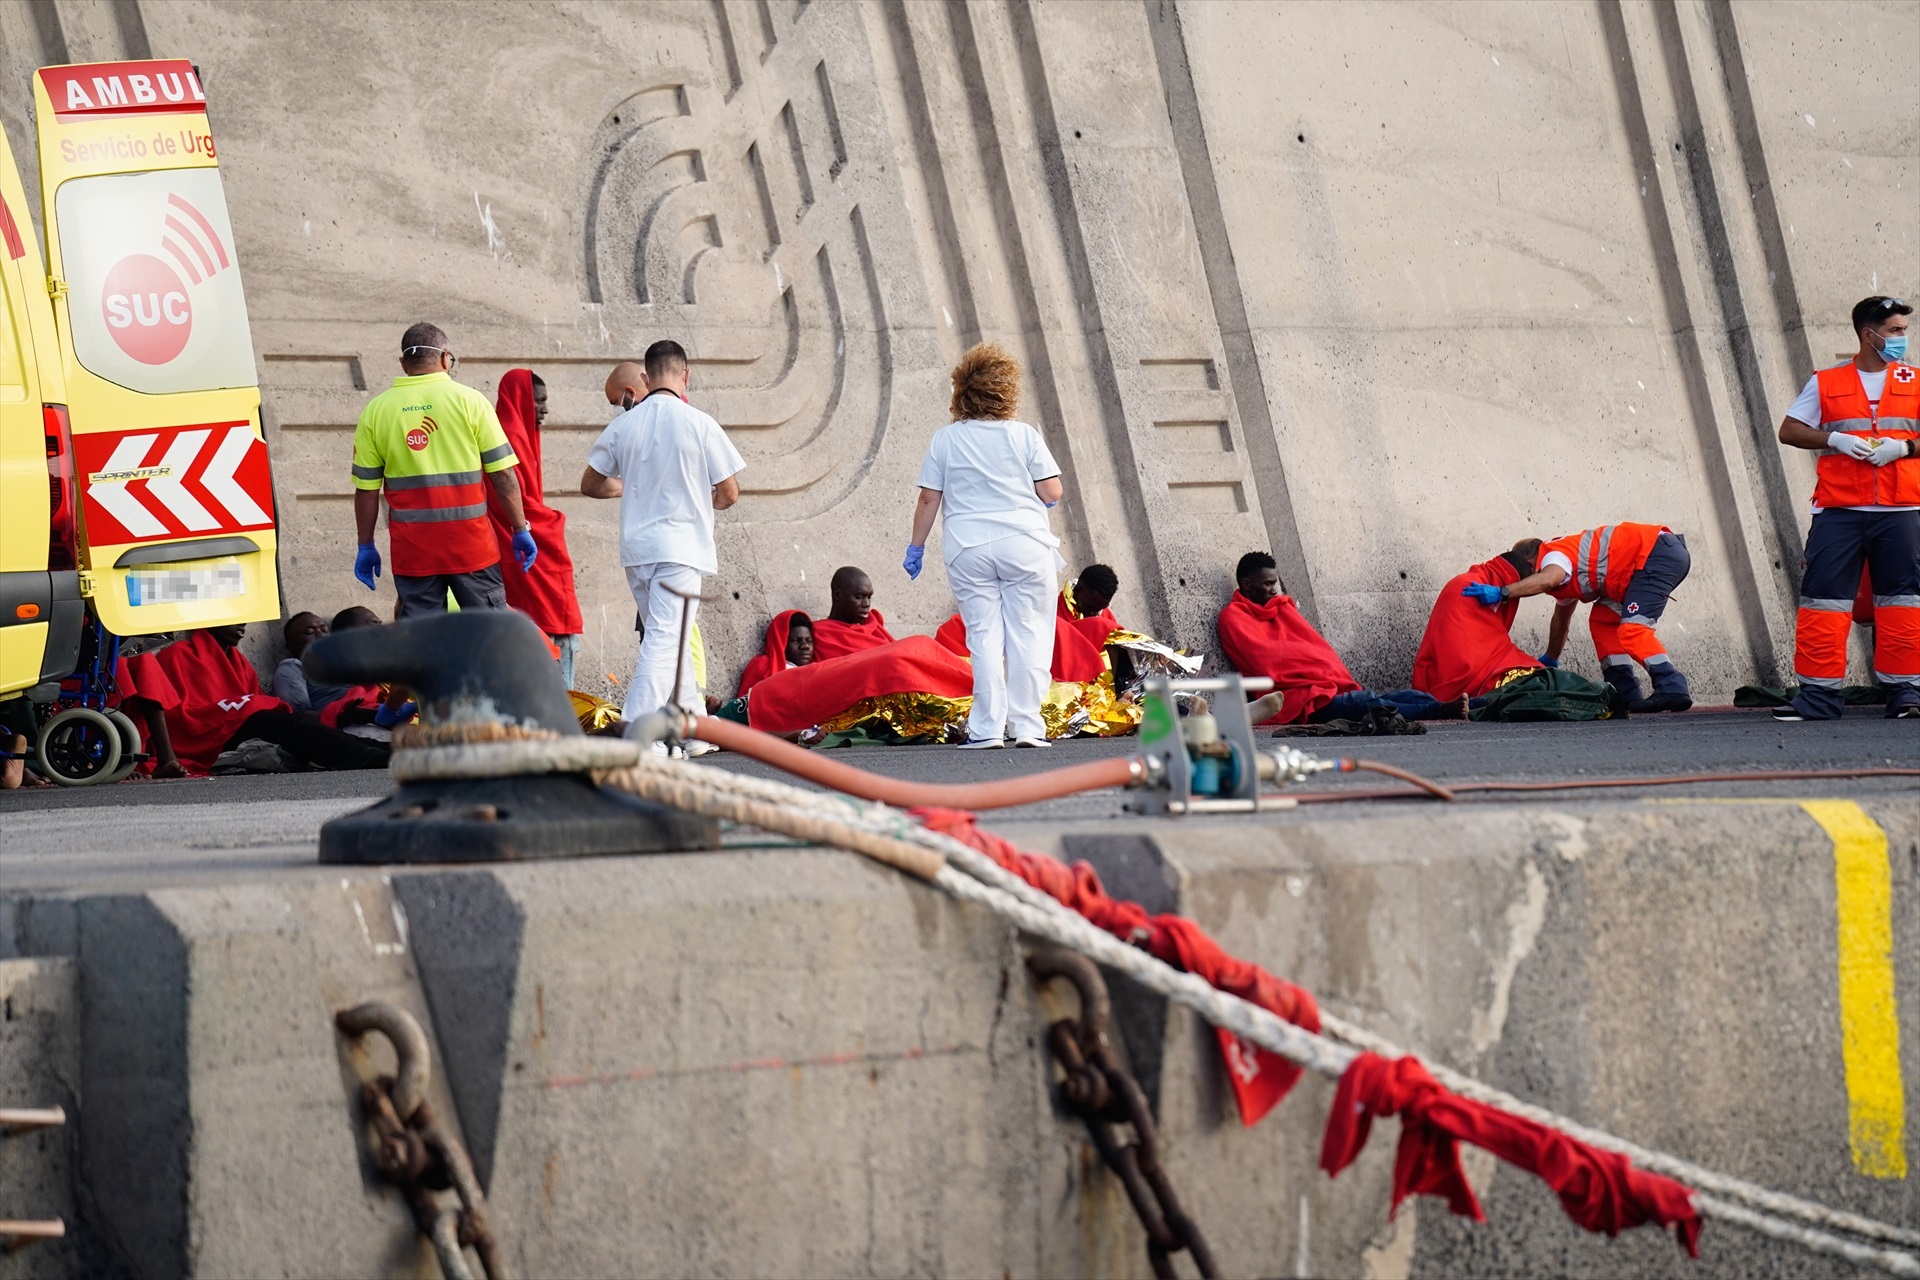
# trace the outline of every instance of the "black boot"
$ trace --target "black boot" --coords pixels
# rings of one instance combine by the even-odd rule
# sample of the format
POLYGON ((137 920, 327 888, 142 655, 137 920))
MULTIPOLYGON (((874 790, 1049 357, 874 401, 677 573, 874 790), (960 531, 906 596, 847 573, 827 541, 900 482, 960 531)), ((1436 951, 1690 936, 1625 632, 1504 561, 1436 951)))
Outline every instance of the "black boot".
POLYGON ((1602 667, 1603 680, 1615 691, 1617 703, 1632 709, 1633 704, 1643 700, 1643 692, 1634 666, 1630 664, 1607 664, 1602 667))
POLYGON ((1692 705, 1689 686, 1683 674, 1670 662, 1656 664, 1648 669, 1654 689, 1650 697, 1630 703, 1630 710, 1635 713, 1678 712, 1688 710, 1692 705))

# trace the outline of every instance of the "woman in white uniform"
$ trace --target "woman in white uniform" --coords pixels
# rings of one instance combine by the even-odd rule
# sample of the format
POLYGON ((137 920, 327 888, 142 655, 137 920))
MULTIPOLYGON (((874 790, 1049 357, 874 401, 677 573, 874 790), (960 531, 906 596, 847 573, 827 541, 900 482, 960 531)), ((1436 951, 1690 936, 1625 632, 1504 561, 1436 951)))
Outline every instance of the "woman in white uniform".
POLYGON ((1063 497, 1059 468, 1036 428, 1016 420, 1021 376, 1017 362, 997 344, 983 343, 966 352, 951 374, 953 422, 934 434, 918 479, 920 490, 903 568, 917 580, 935 514, 941 514, 944 561, 966 628, 975 684, 966 748, 999 748, 1009 736, 1019 748, 1048 746, 1040 709, 1049 687, 1058 571, 1063 565, 1045 512, 1063 497))

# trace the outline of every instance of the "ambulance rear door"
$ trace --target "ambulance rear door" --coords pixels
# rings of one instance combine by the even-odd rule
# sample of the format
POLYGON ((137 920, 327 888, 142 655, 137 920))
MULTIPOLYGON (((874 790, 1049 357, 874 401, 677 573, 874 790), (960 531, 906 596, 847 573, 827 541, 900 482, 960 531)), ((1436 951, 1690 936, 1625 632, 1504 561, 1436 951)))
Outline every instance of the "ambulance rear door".
POLYGON ((203 628, 279 617, 275 513, 251 337, 233 236, 199 77, 185 59, 42 67, 34 78, 43 208, 54 311, 61 342, 81 501, 83 547, 96 612, 109 630, 122 635, 203 628))
POLYGON ((84 613, 80 595, 70 448, 65 430, 60 356, 37 241, 10 142, 0 128, 0 699, 71 673, 77 663, 84 613))

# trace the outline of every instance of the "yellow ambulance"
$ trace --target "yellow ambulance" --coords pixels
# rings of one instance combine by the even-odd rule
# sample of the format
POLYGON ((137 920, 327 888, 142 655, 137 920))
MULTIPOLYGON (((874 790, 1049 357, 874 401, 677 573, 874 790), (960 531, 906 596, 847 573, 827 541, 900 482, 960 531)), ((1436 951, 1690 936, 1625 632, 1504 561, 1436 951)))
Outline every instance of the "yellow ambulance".
MULTIPOLYGON (((6 568, 38 577, 7 579, 7 611, 39 604, 48 620, 35 631, 28 615, 5 617, 4 662, 0 699, 22 696, 46 707, 37 729, 35 768, 64 783, 123 777, 139 748, 129 720, 107 711, 118 636, 166 633, 279 617, 274 503, 246 305, 204 94, 196 68, 183 59, 43 67, 33 76, 46 266, 43 274, 10 152, 0 178, 15 236, 4 241, 7 318, 24 337, 9 353, 0 400, 6 415, 0 536, 6 568), (12 596, 46 581, 45 602, 12 596), (120 740, 94 731, 110 722, 120 740), (53 735, 54 759, 38 742, 53 735)), ((19 732, 19 713, 0 701, 0 723, 19 732)))

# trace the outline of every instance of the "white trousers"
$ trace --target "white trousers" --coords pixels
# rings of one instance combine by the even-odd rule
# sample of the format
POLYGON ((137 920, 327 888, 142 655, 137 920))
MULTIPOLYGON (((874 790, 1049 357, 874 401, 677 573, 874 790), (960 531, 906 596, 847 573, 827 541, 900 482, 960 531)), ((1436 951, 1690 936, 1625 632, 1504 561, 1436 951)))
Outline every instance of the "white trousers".
POLYGON ((679 564, 663 562, 626 566, 629 587, 644 619, 644 635, 622 710, 622 717, 629 721, 667 705, 670 700, 697 714, 703 714, 690 648, 691 626, 697 617, 698 600, 684 601, 665 588, 670 587, 697 597, 702 588, 702 576, 693 568, 679 564), (689 638, 684 650, 681 644, 683 608, 688 610, 686 633, 689 638), (677 697, 673 688, 676 664, 682 672, 677 697))
POLYGON ((1040 709, 1049 688, 1053 648, 1058 559, 1053 549, 1032 536, 1020 533, 963 550, 947 562, 948 577, 966 627, 974 678, 973 701, 969 724, 970 738, 1046 737, 1040 709))

